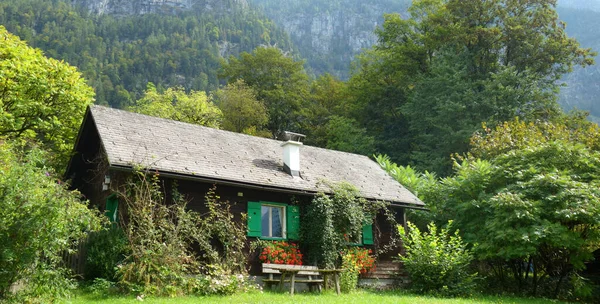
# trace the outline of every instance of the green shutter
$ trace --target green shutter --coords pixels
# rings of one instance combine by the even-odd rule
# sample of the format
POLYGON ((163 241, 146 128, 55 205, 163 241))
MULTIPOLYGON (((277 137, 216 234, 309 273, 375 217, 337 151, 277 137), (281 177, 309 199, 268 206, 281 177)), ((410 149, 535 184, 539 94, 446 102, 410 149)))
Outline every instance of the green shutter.
POLYGON ((290 240, 299 240, 300 217, 299 212, 299 207, 297 206, 287 206, 286 210, 287 232, 287 239, 290 240))
POLYGON ((107 198, 106 202, 105 215, 109 218, 111 223, 114 223, 118 222, 118 200, 116 195, 112 195, 107 198))
POLYGON ((253 237, 261 237, 261 204, 258 202, 247 202, 247 211, 248 209, 247 217, 248 231, 247 235, 253 237))
POLYGON ((362 235, 363 245, 372 245, 373 243, 373 239, 372 224, 367 224, 369 225, 364 225, 362 230, 362 235))

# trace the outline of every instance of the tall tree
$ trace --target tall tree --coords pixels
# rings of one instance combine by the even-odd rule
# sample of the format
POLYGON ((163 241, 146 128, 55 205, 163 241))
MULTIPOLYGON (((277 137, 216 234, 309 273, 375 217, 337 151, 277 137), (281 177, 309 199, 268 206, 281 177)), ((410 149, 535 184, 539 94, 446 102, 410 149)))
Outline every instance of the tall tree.
POLYGON ((261 101, 257 100, 253 89, 246 85, 243 80, 239 79, 235 82, 229 84, 223 88, 216 91, 213 96, 216 104, 221 110, 223 114, 223 129, 235 132, 253 135, 260 135, 264 133, 263 128, 268 121, 268 117, 266 107, 261 101))
POLYGON ((327 125, 331 118, 335 115, 342 117, 347 116, 349 112, 347 108, 350 97, 346 84, 333 76, 329 74, 323 74, 310 83, 310 93, 308 98, 302 109, 302 113, 303 119, 301 123, 301 131, 307 135, 305 142, 307 144, 322 147, 326 147, 329 139, 327 135, 327 125))
POLYGON ((269 118, 267 128, 275 139, 285 131, 293 131, 299 128, 299 124, 301 117, 300 113, 302 105, 308 94, 308 76, 303 67, 303 62, 294 60, 286 55, 279 49, 272 47, 258 47, 251 53, 242 53, 238 58, 231 56, 228 62, 223 61, 221 77, 228 79, 228 83, 234 83, 240 78, 255 91, 258 99, 266 105, 269 118))
POLYGON ((402 19, 397 15, 386 15, 383 27, 378 31, 379 43, 359 63, 359 70, 350 82, 357 94, 355 115, 362 113, 367 114, 361 121, 383 146, 380 151, 387 153, 397 161, 412 162, 420 168, 447 174, 451 166, 449 157, 451 152, 465 152, 468 147, 468 139, 482 121, 499 122, 518 116, 526 118, 546 118, 559 112, 556 102, 557 80, 575 65, 587 66, 593 63, 591 50, 580 48, 578 43, 565 35, 564 26, 558 19, 555 9, 555 1, 549 0, 526 1, 522 0, 420 0, 413 2, 408 19, 402 19), (385 141, 399 136, 406 137, 405 146, 385 141), (386 127, 396 126, 397 136, 380 125, 382 121, 386 127))
POLYGON ((208 98, 204 92, 197 92, 193 91, 188 94, 181 88, 170 88, 161 94, 152 83, 148 83, 148 87, 142 98, 137 101, 134 106, 129 107, 130 111, 148 115, 171 119, 184 122, 206 126, 219 129, 222 117, 222 112, 208 98))
POLYGON ((41 51, 30 47, 17 37, 9 33, 4 27, 0 26, 0 138, 15 139, 40 142, 46 150, 53 152, 50 157, 56 169, 64 167, 71 151, 87 105, 92 104, 94 93, 85 82, 78 71, 64 62, 46 58, 41 51))

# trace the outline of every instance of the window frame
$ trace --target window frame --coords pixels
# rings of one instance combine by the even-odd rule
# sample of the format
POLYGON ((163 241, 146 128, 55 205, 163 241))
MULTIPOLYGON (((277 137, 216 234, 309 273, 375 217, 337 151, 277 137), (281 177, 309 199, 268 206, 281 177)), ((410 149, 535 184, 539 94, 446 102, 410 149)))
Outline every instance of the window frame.
MULTIPOLYGON (((261 235, 258 239, 265 240, 287 240, 287 209, 288 205, 283 203, 272 202, 266 201, 258 201, 259 204, 260 202, 261 208, 261 235), (262 233, 262 206, 277 207, 282 208, 282 237, 275 237, 263 236, 262 233)), ((272 221, 271 219, 270 225, 272 228, 272 221)))
MULTIPOLYGON (((261 209, 261 234, 260 239, 269 240, 287 240, 287 205, 285 204, 269 202, 264 202, 260 201, 261 209), (262 207, 278 208, 281 210, 282 232, 282 236, 280 237, 266 236, 262 235, 262 207)), ((272 228, 273 224, 272 213, 272 209, 269 209, 269 234, 273 235, 272 228)))

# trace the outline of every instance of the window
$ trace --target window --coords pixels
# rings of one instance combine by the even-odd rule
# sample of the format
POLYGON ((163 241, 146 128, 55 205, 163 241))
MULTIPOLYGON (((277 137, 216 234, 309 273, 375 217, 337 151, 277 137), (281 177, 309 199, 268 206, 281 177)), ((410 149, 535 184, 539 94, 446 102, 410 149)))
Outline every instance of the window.
POLYGON ((357 235, 351 236, 348 237, 346 241, 348 245, 353 245, 357 246, 366 245, 373 245, 373 237, 372 224, 367 224, 363 225, 361 233, 357 235))
POLYGON ((285 238, 285 212, 284 214, 285 207, 279 206, 261 205, 261 236, 269 238, 285 238))
POLYGON ((248 212, 247 216, 248 224, 248 236, 257 237, 264 239, 277 239, 298 240, 299 234, 299 208, 298 206, 269 202, 248 202, 248 212))

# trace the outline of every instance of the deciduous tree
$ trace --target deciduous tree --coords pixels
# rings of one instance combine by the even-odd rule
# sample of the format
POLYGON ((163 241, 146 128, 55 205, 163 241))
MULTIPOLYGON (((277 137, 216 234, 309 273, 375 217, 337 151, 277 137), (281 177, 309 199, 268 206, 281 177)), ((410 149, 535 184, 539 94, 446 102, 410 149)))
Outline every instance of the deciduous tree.
POLYGON ((43 145, 44 149, 53 152, 49 156, 53 165, 58 169, 64 167, 71 151, 87 105, 92 104, 94 94, 76 69, 63 62, 45 57, 41 51, 30 47, 18 38, 6 31, 4 27, 0 26, 0 138, 5 138, 13 140, 36 141, 43 145))
POLYGON ((279 49, 272 47, 258 47, 251 53, 242 53, 238 58, 231 56, 228 62, 223 61, 221 76, 228 79, 229 84, 241 79, 255 91, 258 99, 266 105, 269 118, 267 129, 272 132, 273 137, 277 137, 285 131, 293 131, 299 128, 301 106, 308 96, 308 77, 303 67, 303 62, 295 60, 287 56, 279 49))
POLYGON ((204 92, 199 92, 193 91, 188 94, 181 88, 177 87, 168 89, 161 94, 152 83, 149 83, 147 89, 142 98, 138 100, 134 106, 129 107, 129 110, 138 113, 190 123, 219 129, 222 116, 222 111, 210 101, 204 92))
POLYGON ((470 0, 426 0, 413 2, 408 20, 396 15, 386 15, 382 28, 377 31, 379 42, 372 50, 360 59, 358 73, 349 81, 356 97, 355 116, 363 116, 360 120, 380 145, 380 151, 388 154, 397 161, 412 162, 420 168, 436 171, 444 175, 451 173, 450 153, 467 152, 468 139, 483 120, 493 124, 511 119, 516 116, 526 119, 546 119, 560 113, 556 102, 557 80, 575 65, 587 66, 593 63, 593 51, 579 47, 578 42, 567 36, 554 8, 556 3, 552 0, 523 1, 517 0, 492 0, 488 1, 470 0), (406 138, 406 142, 389 140, 398 137, 406 138))
POLYGON ((253 135, 258 135, 262 133, 263 128, 268 121, 267 109, 263 103, 257 99, 253 89, 245 84, 243 80, 240 79, 235 82, 231 83, 215 92, 213 96, 216 104, 221 110, 223 114, 223 120, 222 125, 225 130, 253 135))

